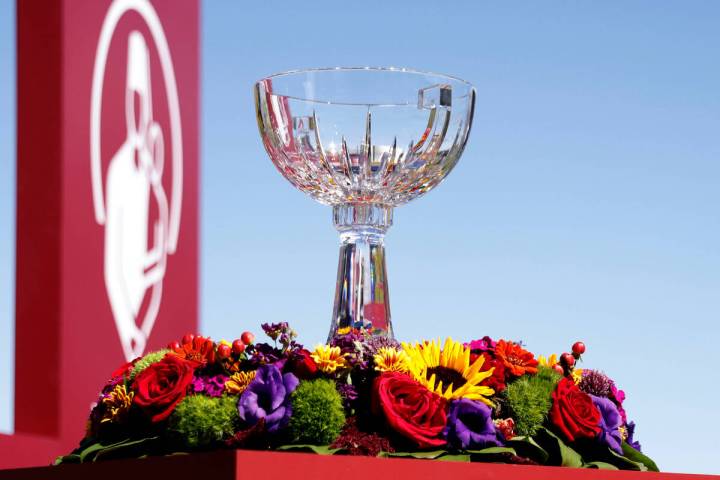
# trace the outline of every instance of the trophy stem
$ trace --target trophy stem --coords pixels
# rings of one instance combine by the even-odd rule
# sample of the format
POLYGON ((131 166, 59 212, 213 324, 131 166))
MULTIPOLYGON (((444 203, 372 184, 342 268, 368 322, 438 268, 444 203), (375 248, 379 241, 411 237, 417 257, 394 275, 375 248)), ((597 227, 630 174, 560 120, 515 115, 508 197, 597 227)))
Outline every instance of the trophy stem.
POLYGON ((354 205, 335 205, 333 211, 333 219, 341 240, 336 288, 333 313, 328 342, 338 335, 354 329, 365 330, 374 335, 393 338, 389 300, 389 293, 385 258, 384 237, 387 230, 392 224, 392 207, 373 204, 356 204, 354 205))

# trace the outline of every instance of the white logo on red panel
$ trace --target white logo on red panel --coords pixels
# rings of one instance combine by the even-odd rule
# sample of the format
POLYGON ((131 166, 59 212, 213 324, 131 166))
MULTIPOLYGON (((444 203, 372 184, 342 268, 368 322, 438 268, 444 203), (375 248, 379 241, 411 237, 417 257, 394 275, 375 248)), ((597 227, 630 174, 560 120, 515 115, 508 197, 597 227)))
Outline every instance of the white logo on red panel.
POLYGON ((90 137, 91 169, 95 218, 105 229, 104 256, 104 274, 106 289, 125 357, 129 361, 142 355, 160 308, 167 258, 176 251, 180 221, 182 190, 182 139, 179 103, 172 59, 161 23, 152 5, 146 0, 114 0, 104 20, 97 48, 92 82, 90 137), (127 37, 127 62, 124 105, 125 140, 109 159, 101 158, 103 91, 109 48, 120 19, 130 11, 140 14, 151 35, 147 39, 139 30, 132 30, 127 37), (169 112, 169 132, 164 130, 153 118, 152 72, 148 42, 152 42, 159 57, 169 112), (162 182, 163 170, 171 168, 171 194, 169 199, 162 182), (107 165, 103 179, 103 160, 107 165), (170 161, 166 163, 166 151, 170 161))

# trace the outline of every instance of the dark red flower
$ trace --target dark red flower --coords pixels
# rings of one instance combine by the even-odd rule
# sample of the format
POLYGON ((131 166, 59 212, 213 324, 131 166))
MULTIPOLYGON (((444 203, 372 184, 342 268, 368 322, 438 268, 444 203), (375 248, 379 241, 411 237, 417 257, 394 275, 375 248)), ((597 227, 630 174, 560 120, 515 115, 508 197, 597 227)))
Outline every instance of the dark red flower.
POLYGON ((358 427, 356 417, 350 417, 339 436, 333 442, 330 446, 330 448, 344 449, 348 455, 361 456, 370 456, 375 457, 381 452, 394 452, 389 440, 376 433, 370 433, 362 431, 358 427))
POLYGON ((287 365, 286 371, 289 371, 294 374, 300 379, 303 380, 312 379, 317 375, 318 369, 317 365, 311 356, 311 352, 305 349, 301 349, 294 352, 290 360, 287 365))
MULTIPOLYGON (((494 389, 496 394, 501 392, 506 389, 505 376, 506 375, 504 363, 500 360, 493 357, 488 352, 484 352, 480 355, 484 357, 484 363, 481 371, 487 371, 492 368, 494 368, 493 374, 481 382, 481 385, 487 386, 494 389)), ((472 354, 471 356, 471 363, 472 361, 472 354)))
POLYGON ((130 374, 135 364, 141 357, 139 357, 123 365, 117 369, 111 374, 111 378, 123 377, 130 374))
POLYGON ((442 437, 442 432, 447 423, 446 410, 446 400, 426 388, 406 374, 395 372, 386 372, 375 379, 373 391, 373 411, 383 416, 392 429, 421 448, 437 447, 447 444, 442 437))
POLYGON ((579 389, 572 379, 565 377, 558 384, 552 395, 553 403, 549 416, 552 423, 570 442, 582 438, 595 438, 601 430, 600 425, 601 414, 593 402, 590 396, 579 389))
POLYGON ((133 389, 135 393, 134 402, 146 415, 154 423, 165 420, 173 411, 175 407, 186 395, 187 390, 193 379, 193 373, 200 364, 194 361, 184 359, 174 355, 166 355, 163 359, 149 366, 137 375, 133 384, 133 389))

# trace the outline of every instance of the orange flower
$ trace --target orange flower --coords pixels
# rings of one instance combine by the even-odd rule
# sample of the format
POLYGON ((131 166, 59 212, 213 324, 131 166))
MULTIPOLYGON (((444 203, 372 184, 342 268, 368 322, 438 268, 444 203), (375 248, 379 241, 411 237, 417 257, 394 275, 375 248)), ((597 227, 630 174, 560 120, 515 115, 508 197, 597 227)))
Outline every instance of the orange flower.
POLYGON ((215 362, 215 344, 211 339, 200 336, 195 336, 191 342, 180 345, 179 348, 173 349, 170 353, 178 356, 184 359, 198 362, 204 365, 207 364, 211 364, 215 362))
POLYGON ((506 373, 512 376, 518 377, 527 374, 533 374, 537 373, 538 362, 534 357, 532 353, 525 350, 518 344, 512 342, 508 342, 504 340, 497 341, 495 352, 496 357, 501 360, 506 368, 506 373))

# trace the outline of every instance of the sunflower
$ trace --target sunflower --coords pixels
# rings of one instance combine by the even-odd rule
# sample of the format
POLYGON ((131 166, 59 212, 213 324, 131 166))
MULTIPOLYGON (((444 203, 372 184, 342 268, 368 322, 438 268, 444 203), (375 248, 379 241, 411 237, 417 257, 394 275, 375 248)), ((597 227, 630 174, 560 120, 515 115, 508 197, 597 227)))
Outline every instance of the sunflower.
POLYGON ((410 358, 404 351, 391 347, 381 347, 374 356, 375 370, 381 372, 392 372, 390 371, 406 373, 409 369, 410 358))
POLYGON ((345 354, 342 354, 340 347, 334 347, 327 345, 318 345, 310 355, 322 372, 327 374, 335 372, 339 368, 344 368, 346 364, 345 354))
POLYGON ((255 377, 256 371, 240 371, 235 373, 225 382, 224 387, 225 391, 229 394, 236 395, 240 394, 245 390, 255 377))
POLYGON ((492 388, 479 384, 493 374, 494 368, 484 371, 480 371, 485 361, 483 356, 479 356, 474 362, 470 362, 470 348, 464 346, 448 337, 441 350, 439 340, 420 344, 411 345, 404 343, 402 345, 409 358, 410 373, 413 378, 430 390, 447 399, 467 398, 471 400, 477 400, 492 406, 492 402, 487 398, 495 392, 492 388))

